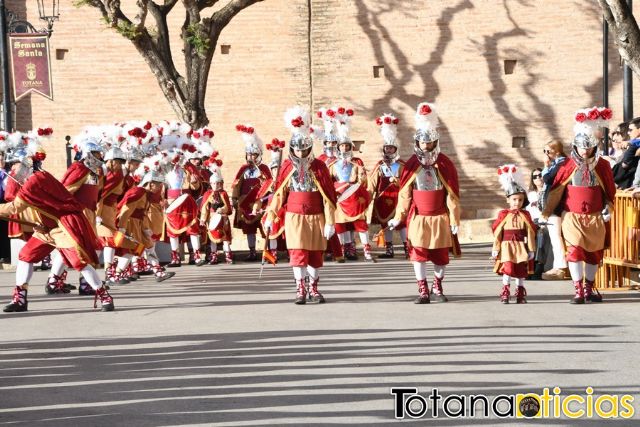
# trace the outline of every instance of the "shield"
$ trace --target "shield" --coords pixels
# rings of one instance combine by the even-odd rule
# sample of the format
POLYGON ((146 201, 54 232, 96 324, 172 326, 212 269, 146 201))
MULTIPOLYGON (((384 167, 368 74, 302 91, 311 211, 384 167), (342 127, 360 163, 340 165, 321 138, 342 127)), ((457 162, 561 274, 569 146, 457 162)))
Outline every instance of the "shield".
POLYGON ((344 213, 350 217, 357 217, 365 212, 371 200, 371 198, 366 188, 359 183, 355 183, 347 188, 338 199, 338 203, 344 213))

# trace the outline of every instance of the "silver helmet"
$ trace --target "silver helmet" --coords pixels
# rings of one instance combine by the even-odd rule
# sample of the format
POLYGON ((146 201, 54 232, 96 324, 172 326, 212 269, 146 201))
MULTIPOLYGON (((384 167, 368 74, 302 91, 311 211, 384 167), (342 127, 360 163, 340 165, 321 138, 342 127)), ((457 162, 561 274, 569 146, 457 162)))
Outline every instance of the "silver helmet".
POLYGON ((574 138, 572 144, 575 148, 580 149, 587 149, 597 147, 598 143, 597 139, 591 134, 583 133, 578 133, 574 138))
POLYGON ((126 161, 127 156, 125 154, 120 148, 114 146, 108 150, 107 151, 104 156, 104 161, 115 160, 119 160, 126 161))
POLYGON ((165 183, 165 178, 163 174, 157 171, 151 171, 147 172, 143 177, 139 185, 140 186, 144 186, 150 182, 165 183))
POLYGON ((133 148, 128 152, 126 160, 133 161, 142 162, 144 159, 144 153, 140 150, 136 148, 133 148))

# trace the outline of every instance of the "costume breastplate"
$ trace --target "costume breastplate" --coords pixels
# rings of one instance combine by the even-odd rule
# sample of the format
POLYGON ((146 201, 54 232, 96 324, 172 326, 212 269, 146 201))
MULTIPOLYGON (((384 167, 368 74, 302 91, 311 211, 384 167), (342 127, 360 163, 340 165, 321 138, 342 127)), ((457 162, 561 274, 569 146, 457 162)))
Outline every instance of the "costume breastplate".
POLYGON ((443 185, 438 176, 436 169, 430 166, 425 167, 420 167, 413 185, 414 185, 414 189, 424 191, 430 191, 439 190, 443 189, 443 185))
POLYGON ((311 192, 318 191, 317 187, 313 178, 313 172, 306 167, 303 173, 297 168, 295 168, 293 173, 289 182, 289 190, 296 192, 311 192))
POLYGON ((261 170, 257 167, 251 167, 246 169, 245 170, 243 176, 246 179, 256 178, 260 178, 261 174, 261 170))
POLYGON ((594 170, 589 170, 585 172, 583 167, 579 167, 573 175, 571 184, 575 186, 582 187, 592 187, 598 185, 596 177, 594 170))
POLYGON ((396 162, 394 162, 389 165, 385 164, 387 163, 382 163, 379 169, 380 173, 380 175, 389 178, 394 177, 398 178, 399 176, 400 167, 400 163, 396 162))
POLYGON ((170 171, 167 177, 168 187, 170 189, 177 190, 181 190, 184 178, 184 172, 181 168, 177 170, 170 171))
POLYGON ((351 178, 352 170, 354 165, 350 162, 346 163, 346 164, 342 161, 338 160, 335 164, 335 177, 338 182, 350 182, 351 178))

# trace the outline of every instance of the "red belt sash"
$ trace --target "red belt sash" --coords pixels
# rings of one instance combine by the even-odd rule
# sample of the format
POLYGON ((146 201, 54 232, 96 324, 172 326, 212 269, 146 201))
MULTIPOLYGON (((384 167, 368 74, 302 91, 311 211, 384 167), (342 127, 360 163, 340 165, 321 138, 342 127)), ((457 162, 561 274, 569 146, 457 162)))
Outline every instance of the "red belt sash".
POLYGON ((98 195, 98 185, 82 184, 79 189, 75 192, 74 197, 80 204, 88 209, 95 211, 97 207, 98 195))
POLYGON ((525 230, 517 229, 513 229, 515 230, 503 230, 503 236, 502 234, 503 241, 524 241, 526 237, 526 233, 525 230))
POLYGON ((600 212, 604 207, 603 195, 600 186, 583 187, 568 185, 566 189, 566 196, 564 209, 571 212, 584 214, 588 214, 600 212))
POLYGON ((135 209, 132 213, 130 217, 131 218, 139 219, 143 219, 145 210, 143 209, 135 209))
POLYGON ((444 189, 439 190, 428 191, 424 190, 413 190, 413 203, 416 208, 416 214, 424 216, 431 216, 440 215, 446 213, 447 211, 445 200, 446 193, 444 189))
POLYGON ((290 192, 287 199, 287 212, 305 215, 310 215, 323 213, 323 201, 321 193, 317 191, 312 192, 290 192))
POLYGON ((116 206, 118 202, 118 200, 121 195, 112 193, 107 196, 106 195, 103 199, 103 205, 110 206, 116 206))
POLYGON ((183 194, 183 190, 181 189, 168 189, 167 192, 167 198, 170 199, 175 199, 182 195, 183 194))

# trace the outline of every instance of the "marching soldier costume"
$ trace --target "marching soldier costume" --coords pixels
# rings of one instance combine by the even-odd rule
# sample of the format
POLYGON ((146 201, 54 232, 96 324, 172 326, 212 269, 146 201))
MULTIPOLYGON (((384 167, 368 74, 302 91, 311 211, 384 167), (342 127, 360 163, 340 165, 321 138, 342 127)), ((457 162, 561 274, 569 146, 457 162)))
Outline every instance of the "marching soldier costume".
MULTIPOLYGON (((323 144, 323 152, 317 158, 325 163, 329 168, 337 160, 338 142, 336 120, 335 112, 332 110, 331 116, 326 113, 330 110, 322 107, 317 113, 317 117, 322 120, 322 128, 312 133, 318 138, 322 140, 323 144)), ((335 233, 328 242, 327 253, 328 259, 332 259, 339 263, 344 263, 345 261, 342 245, 337 235, 335 233)))
MULTIPOLYGON (((373 196, 371 219, 371 224, 380 224, 385 243, 385 253, 378 257, 383 258, 394 258, 393 237, 393 230, 388 228, 388 221, 394 218, 398 201, 399 181, 405 162, 399 159, 397 140, 397 126, 400 120, 392 115, 386 114, 376 119, 376 123, 380 128, 383 139, 382 158, 375 166, 368 177, 369 191, 373 196)), ((399 232, 406 256, 408 256, 406 224, 402 223, 394 228, 399 232)))
POLYGON ((222 244, 226 263, 233 264, 233 256, 231 248, 232 236, 231 229, 230 216, 233 210, 228 194, 224 189, 224 181, 220 167, 223 163, 218 159, 214 159, 209 167, 211 173, 210 178, 210 183, 211 189, 204 194, 200 208, 200 223, 202 227, 206 227, 210 244, 211 252, 209 264, 213 265, 218 264, 218 253, 219 245, 222 244))
POLYGON ((335 232, 333 221, 335 213, 336 196, 329 172, 325 164, 312 156, 313 141, 309 134, 310 115, 306 109, 298 106, 290 109, 285 113, 285 124, 291 131, 292 137, 289 143, 289 157, 282 165, 276 184, 275 192, 266 212, 267 217, 264 226, 268 233, 281 208, 286 205, 285 224, 285 237, 296 284, 296 304, 305 304, 307 295, 305 280, 307 273, 310 281, 309 300, 324 304, 324 296, 318 291, 319 271, 323 264, 323 255, 326 248, 326 242, 335 232))
MULTIPOLYGON (((16 273, 16 286, 14 290, 12 302, 4 308, 4 312, 23 312, 28 310, 28 301, 27 297, 28 285, 33 273, 33 264, 40 261, 54 249, 58 250, 61 258, 66 265, 79 271, 96 295, 96 300, 100 299, 102 311, 114 311, 113 301, 94 268, 98 262, 96 251, 100 249, 100 244, 91 224, 83 212, 84 206, 57 180, 47 172, 41 171, 33 172, 31 155, 23 147, 7 152, 12 159, 9 163, 17 163, 14 177, 21 187, 13 201, 0 206, 0 215, 6 216, 20 213, 30 208, 36 212, 37 222, 43 226, 36 229, 33 235, 20 252, 16 273)), ((56 282, 55 286, 63 286, 56 282)))
POLYGON ((237 171, 232 187, 232 201, 235 211, 234 228, 241 229, 247 237, 249 252, 246 261, 257 261, 256 244, 256 234, 261 228, 261 222, 262 212, 264 202, 257 197, 265 181, 271 179, 271 172, 268 166, 262 163, 263 144, 252 126, 239 124, 235 128, 240 132, 245 145, 245 157, 246 163, 237 171))
POLYGON ((337 126, 338 146, 337 160, 330 165, 329 170, 339 199, 336 209, 335 225, 337 234, 343 247, 343 252, 348 260, 357 260, 356 247, 351 232, 358 232, 363 246, 365 260, 372 261, 372 256, 368 236, 368 225, 366 221, 366 210, 371 200, 367 187, 367 174, 362 160, 353 156, 354 145, 350 137, 352 110, 340 107, 333 109, 327 110, 326 114, 330 117, 335 117, 337 126))
POLYGON ((457 234, 460 218, 459 188, 457 170, 449 158, 440 151, 439 143, 438 120, 434 105, 424 102, 418 105, 416 116, 416 132, 414 136, 414 154, 407 162, 400 179, 399 201, 395 216, 389 223, 391 230, 406 220, 408 232, 409 258, 413 264, 420 296, 414 302, 418 304, 430 303, 430 298, 427 280, 426 263, 430 261, 434 264, 433 292, 438 302, 446 302, 442 284, 449 261, 449 250, 453 251, 454 255, 460 255, 457 240, 457 234))
POLYGON ((518 304, 526 303, 527 292, 524 286, 524 282, 528 275, 533 273, 533 268, 536 245, 536 234, 537 228, 528 212, 524 208, 528 203, 521 172, 516 165, 510 164, 498 167, 498 172, 500 184, 506 195, 509 209, 501 210, 492 226, 494 238, 492 257, 495 261, 494 272, 503 276, 503 285, 500 299, 502 303, 509 303, 510 293, 510 279, 514 278, 517 285, 515 296, 518 304))
POLYGON ((603 258, 604 249, 609 246, 608 223, 613 207, 616 189, 611 168, 608 162, 599 156, 597 149, 597 140, 594 134, 597 127, 606 127, 612 113, 608 108, 593 108, 578 111, 575 116, 574 137, 570 158, 559 167, 548 194, 547 201, 542 215, 547 219, 559 206, 562 211, 561 220, 561 229, 566 249, 566 257, 576 293, 571 304, 581 304, 602 301, 602 297, 594 287, 594 282, 598 267, 603 258))
MULTIPOLYGON (((61 180, 62 184, 73 196, 82 207, 82 212, 88 220, 95 234, 96 230, 96 212, 100 193, 104 184, 104 173, 102 167, 103 163, 104 149, 98 139, 86 132, 84 132, 76 138, 76 146, 80 159, 72 164, 67 170, 61 180)), ((65 266, 63 258, 58 254, 53 257, 51 272, 49 276, 47 289, 49 293, 69 292, 69 288, 64 286, 65 266)), ((94 295, 94 289, 81 275, 78 291, 80 295, 94 295)))

